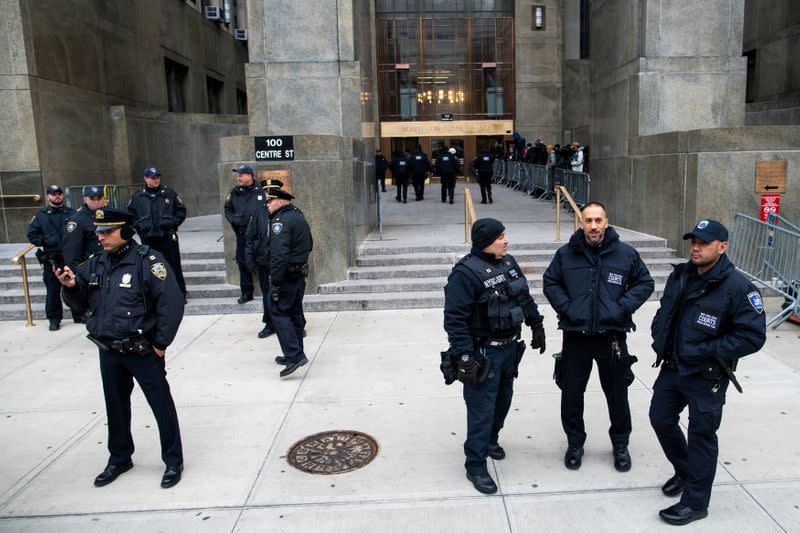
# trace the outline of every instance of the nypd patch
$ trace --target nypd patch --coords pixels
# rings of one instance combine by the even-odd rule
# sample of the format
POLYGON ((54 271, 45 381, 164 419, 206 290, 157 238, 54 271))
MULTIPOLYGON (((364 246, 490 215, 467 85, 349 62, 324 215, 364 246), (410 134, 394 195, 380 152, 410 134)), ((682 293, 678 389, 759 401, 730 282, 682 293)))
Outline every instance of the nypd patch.
POLYGON ((280 234, 283 228, 283 224, 279 222, 277 222, 272 224, 272 229, 274 234, 276 235, 280 234))
POLYGON ((76 228, 77 226, 77 222, 73 221, 69 221, 71 222, 68 222, 66 227, 68 233, 72 233, 76 228))
POLYGON ((764 310, 764 306, 762 298, 759 292, 753 291, 747 295, 747 298, 752 307, 756 310, 757 313, 761 314, 764 310))
POLYGON ((156 277, 161 280, 165 280, 167 277, 167 271, 165 266, 163 262, 158 262, 152 264, 150 268, 152 274, 156 277))

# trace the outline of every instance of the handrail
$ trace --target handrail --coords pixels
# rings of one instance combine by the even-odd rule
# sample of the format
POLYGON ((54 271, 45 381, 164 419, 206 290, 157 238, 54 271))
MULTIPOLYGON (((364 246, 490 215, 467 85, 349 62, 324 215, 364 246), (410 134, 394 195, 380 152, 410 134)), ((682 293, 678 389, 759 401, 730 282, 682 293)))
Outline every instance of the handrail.
POLYGON ((470 232, 472 224, 476 221, 476 215, 472 198, 471 192, 468 188, 464 188, 465 223, 465 243, 470 244, 470 232))
POLYGON ((11 259, 12 264, 19 264, 21 268, 24 297, 26 309, 26 326, 29 327, 33 326, 32 313, 29 289, 28 281, 26 260, 25 256, 36 246, 32 244, 30 244, 18 254, 11 259))
POLYGON ((556 241, 560 241, 560 221, 561 199, 562 193, 574 211, 575 231, 580 227, 581 219, 580 214, 581 212, 569 193, 562 185, 558 185, 555 187, 556 197, 555 205, 556 207, 556 241))
POLYGON ((31 199, 34 201, 40 201, 42 198, 42 196, 38 194, 0 194, 0 199, 31 199))

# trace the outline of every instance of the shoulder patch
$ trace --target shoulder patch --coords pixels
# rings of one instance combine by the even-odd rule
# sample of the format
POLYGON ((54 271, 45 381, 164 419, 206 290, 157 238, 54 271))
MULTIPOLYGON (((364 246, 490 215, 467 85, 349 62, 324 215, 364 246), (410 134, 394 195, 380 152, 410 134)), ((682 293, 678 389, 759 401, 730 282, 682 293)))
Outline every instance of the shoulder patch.
POLYGON ((277 222, 272 224, 272 229, 274 234, 280 234, 283 228, 283 223, 279 222, 277 222))
POLYGON ((30 223, 33 223, 35 221, 36 217, 34 214, 31 219, 30 223))
POLYGON ((165 266, 163 262, 156 262, 151 265, 150 268, 152 274, 159 279, 164 280, 167 278, 167 271, 165 266))
POLYGON ((764 306, 762 298, 758 291, 754 291, 747 294, 747 298, 752 307, 756 310, 757 313, 761 314, 764 310, 764 306))
POLYGON ((227 196, 226 201, 230 201, 231 200, 231 196, 230 192, 227 196))
POLYGON ((66 226, 68 233, 72 233, 76 228, 77 226, 77 222, 73 221, 69 221, 66 226))

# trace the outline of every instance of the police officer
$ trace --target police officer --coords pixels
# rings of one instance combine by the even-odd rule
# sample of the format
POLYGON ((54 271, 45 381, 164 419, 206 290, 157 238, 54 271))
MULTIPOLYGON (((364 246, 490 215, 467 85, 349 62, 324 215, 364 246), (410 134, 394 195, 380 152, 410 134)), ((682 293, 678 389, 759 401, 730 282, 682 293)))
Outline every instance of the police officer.
POLYGON ((617 233, 609 224, 604 206, 598 202, 591 202, 582 209, 582 227, 573 234, 568 244, 559 248, 543 276, 544 294, 558 315, 560 328, 563 332, 563 345, 560 359, 556 363, 555 380, 561 389, 561 419, 568 443, 564 461, 567 469, 580 469, 586 435, 583 418, 584 394, 594 360, 597 364, 600 381, 607 402, 611 424, 609 433, 613 449, 614 466, 620 473, 631 469, 631 461, 628 446, 631 429, 631 418, 627 391, 634 378, 630 366, 637 360, 627 352, 626 333, 635 328, 631 315, 647 300, 654 290, 654 282, 635 248, 620 241, 617 233))
POLYGON ((488 203, 493 203, 491 182, 493 175, 493 165, 495 158, 488 150, 486 146, 482 146, 480 154, 472 161, 472 166, 478 173, 478 181, 481 193, 481 203, 486 204, 488 198, 488 203))
POLYGON ((258 338, 266 338, 275 333, 270 314, 269 280, 270 256, 270 233, 269 214, 266 204, 268 199, 267 190, 272 187, 281 188, 284 182, 277 180, 264 180, 259 183, 264 193, 265 201, 250 219, 245 235, 245 255, 248 271, 253 272, 258 271, 258 279, 263 301, 263 311, 262 320, 264 327, 258 334, 258 338))
POLYGON ((245 233, 251 217, 264 203, 263 190, 254 183, 254 170, 248 165, 242 165, 232 170, 237 176, 238 185, 232 189, 228 195, 224 205, 224 213, 226 218, 231 225, 236 237, 236 248, 235 259, 239 268, 241 296, 237 301, 240 305, 253 300, 254 287, 252 275, 247 266, 245 254, 245 233))
POLYGON ((267 205, 270 215, 270 286, 269 293, 271 301, 270 313, 283 355, 276 357, 275 362, 286 367, 279 373, 281 377, 287 376, 308 362, 303 345, 303 332, 305 324, 302 308, 302 304, 308 271, 308 259, 313 246, 313 240, 309 226, 302 212, 290 202, 295 198, 283 189, 273 187, 267 189, 267 205))
POLYGON ((436 159, 435 168, 436 174, 440 176, 441 184, 441 199, 442 203, 446 202, 449 195, 449 203, 453 204, 454 193, 456 177, 459 172, 459 162, 456 156, 456 149, 452 146, 448 151, 443 153, 436 159))
MULTIPOLYGON (((27 235, 29 242, 41 248, 36 255, 42 266, 43 281, 46 288, 46 299, 45 308, 46 316, 49 321, 49 331, 55 331, 60 329, 60 323, 63 317, 63 309, 61 299, 61 285, 52 271, 52 266, 63 266, 62 240, 66 232, 66 223, 68 218, 74 215, 75 211, 64 205, 64 193, 59 185, 50 185, 46 191, 46 205, 38 210, 32 219, 27 231, 27 235)), ((80 315, 72 312, 73 319, 80 319, 80 315)))
POLYGON ((718 447, 716 432, 720 425, 726 391, 730 380, 740 390, 733 373, 738 359, 759 350, 767 340, 763 301, 759 292, 735 267, 725 254, 728 247, 728 231, 719 221, 702 219, 683 239, 691 239, 691 261, 675 266, 667 281, 659 308, 652 323, 653 348, 657 358, 654 366, 662 366, 654 385, 649 416, 661 446, 675 473, 661 489, 666 496, 682 495, 679 502, 659 512, 660 517, 670 524, 681 525, 706 517, 717 463, 718 447), (688 406, 688 441, 679 425, 679 414, 688 406))
POLYGON ((380 183, 381 187, 381 192, 386 192, 385 183, 385 174, 388 167, 388 161, 381 151, 379 147, 376 152, 375 159, 375 168, 376 180, 380 183))
POLYGON ((513 383, 524 347, 524 342, 519 342, 522 321, 533 329, 531 347, 545 351, 546 341, 541 316, 530 294, 526 278, 513 256, 507 254, 508 242, 503 224, 496 219, 484 218, 476 221, 472 229, 472 247, 470 252, 454 266, 445 288, 444 328, 447 333, 451 352, 455 354, 458 368, 458 379, 464 383, 463 395, 467 409, 467 437, 464 444, 466 475, 480 493, 491 494, 498 490, 487 469, 486 456, 501 461, 506 453, 497 440, 510 407, 513 393, 513 383))
POLYGON ((172 487, 180 481, 183 468, 183 457, 179 425, 165 370, 165 351, 175 337, 183 316, 185 301, 169 264, 160 253, 133 240, 132 216, 124 211, 109 209, 96 209, 94 223, 103 252, 93 256, 73 271, 69 266, 54 271, 64 286, 64 298, 70 306, 86 313, 89 338, 99 347, 100 365, 107 414, 109 459, 106 468, 95 478, 94 485, 100 487, 108 484, 133 467, 132 458, 134 444, 130 430, 131 416, 130 396, 135 378, 153 411, 159 429, 162 459, 167 466, 161 481, 162 488, 172 487))
POLYGON ((420 201, 424 199, 424 193, 425 181, 428 177, 428 173, 432 170, 428 157, 422 150, 421 145, 417 145, 415 152, 410 158, 412 174, 412 183, 415 195, 415 201, 420 201))
POLYGON ((144 170, 144 187, 133 195, 128 206, 128 211, 133 217, 133 224, 142 242, 163 255, 172 268, 181 292, 186 296, 186 288, 181 266, 180 253, 177 230, 186 218, 187 211, 180 198, 174 190, 161 184, 161 174, 158 168, 149 167, 144 170))
POLYGON ((402 200, 403 203, 407 203, 407 196, 408 182, 410 170, 410 165, 407 157, 402 152, 397 151, 389 165, 392 175, 392 177, 397 189, 396 199, 398 202, 402 200))

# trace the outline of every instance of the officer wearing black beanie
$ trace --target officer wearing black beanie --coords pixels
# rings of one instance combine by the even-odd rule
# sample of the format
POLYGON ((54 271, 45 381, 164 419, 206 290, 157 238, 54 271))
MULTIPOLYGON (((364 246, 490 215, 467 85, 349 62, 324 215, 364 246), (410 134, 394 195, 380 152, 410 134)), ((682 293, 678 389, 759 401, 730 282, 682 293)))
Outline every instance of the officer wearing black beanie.
POLYGON ((444 327, 447 333, 451 351, 456 354, 458 362, 458 378, 464 385, 463 394, 467 408, 467 437, 464 445, 466 476, 480 493, 491 494, 498 490, 488 471, 486 461, 487 456, 499 461, 505 457, 505 451, 498 443, 498 436, 510 407, 513 394, 513 385, 525 344, 520 339, 522 321, 533 329, 531 347, 544 352, 546 340, 541 317, 530 293, 527 281, 515 259, 507 254, 508 242, 503 224, 496 219, 486 218, 475 222, 471 232, 473 244, 471 251, 454 266, 445 289, 444 327))

